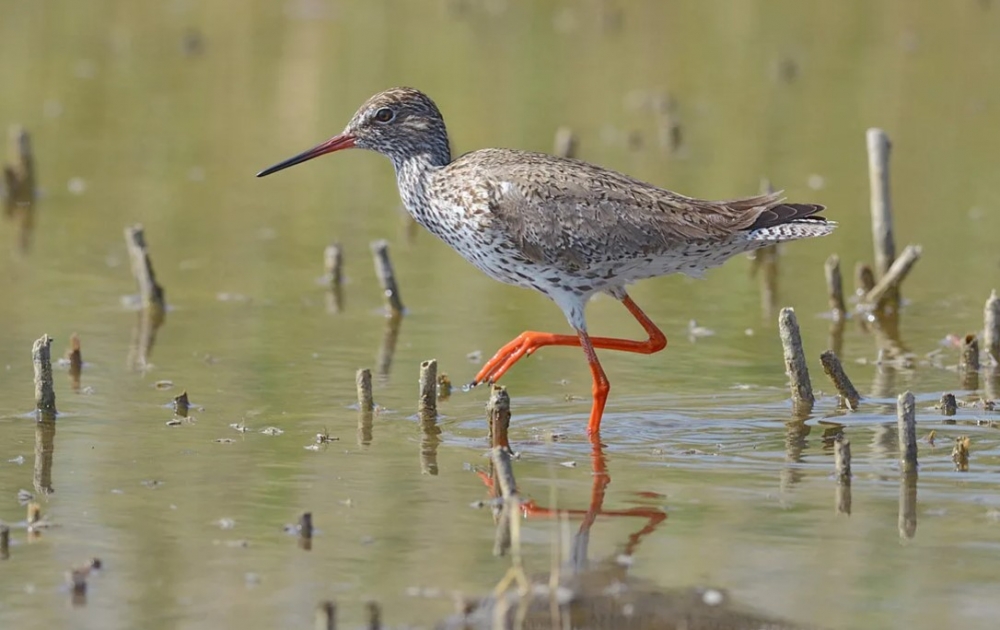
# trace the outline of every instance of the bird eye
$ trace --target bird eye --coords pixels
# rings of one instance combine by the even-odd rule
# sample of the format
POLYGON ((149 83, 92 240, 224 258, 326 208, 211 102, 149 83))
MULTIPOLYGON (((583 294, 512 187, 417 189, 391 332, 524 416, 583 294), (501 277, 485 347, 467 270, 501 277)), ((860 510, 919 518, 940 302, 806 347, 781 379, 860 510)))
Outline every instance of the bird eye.
POLYGON ((389 108, 384 107, 376 111, 374 118, 377 122, 383 123, 387 123, 393 120, 395 115, 393 111, 389 108))

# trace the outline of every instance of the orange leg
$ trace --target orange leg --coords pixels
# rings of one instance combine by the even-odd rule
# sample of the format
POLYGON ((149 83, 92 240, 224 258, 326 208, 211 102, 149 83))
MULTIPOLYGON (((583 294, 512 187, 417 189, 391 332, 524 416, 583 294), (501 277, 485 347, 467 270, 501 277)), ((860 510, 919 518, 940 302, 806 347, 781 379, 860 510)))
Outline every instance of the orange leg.
POLYGON ((482 368, 471 385, 496 382, 520 359, 545 346, 579 346, 583 348, 592 372, 594 400, 587 432, 593 437, 599 432, 600 422, 610 386, 607 378, 596 356, 596 348, 647 354, 658 352, 666 347, 667 339, 662 332, 629 297, 625 296, 621 301, 647 333, 648 339, 644 341, 602 337, 590 337, 585 331, 579 330, 577 336, 528 331, 524 332, 500 349, 482 368))

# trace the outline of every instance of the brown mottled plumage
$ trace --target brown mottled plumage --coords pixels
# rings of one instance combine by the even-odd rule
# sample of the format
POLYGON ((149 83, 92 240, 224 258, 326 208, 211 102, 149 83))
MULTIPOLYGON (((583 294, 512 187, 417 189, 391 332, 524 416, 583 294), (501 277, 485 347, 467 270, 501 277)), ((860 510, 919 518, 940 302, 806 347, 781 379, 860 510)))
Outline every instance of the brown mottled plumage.
POLYGON ((782 241, 829 234, 836 225, 816 215, 823 205, 785 203, 778 193, 725 201, 711 201, 687 197, 586 162, 544 154, 504 149, 479 149, 452 160, 444 120, 432 99, 412 88, 394 88, 372 96, 356 113, 342 133, 318 146, 258 173, 266 175, 332 151, 355 147, 377 151, 392 160, 404 206, 417 221, 490 276, 500 281, 539 290, 558 304, 578 334, 573 336, 526 332, 499 351, 478 374, 472 385, 497 379, 520 358, 545 345, 581 345, 587 355, 594 379, 594 399, 588 431, 596 435, 609 386, 594 347, 652 354, 666 346, 666 338, 626 294, 627 282, 678 272, 698 276, 736 254, 782 241), (624 303, 650 336, 645 342, 589 337, 583 312, 587 301, 596 292, 607 292, 624 303))

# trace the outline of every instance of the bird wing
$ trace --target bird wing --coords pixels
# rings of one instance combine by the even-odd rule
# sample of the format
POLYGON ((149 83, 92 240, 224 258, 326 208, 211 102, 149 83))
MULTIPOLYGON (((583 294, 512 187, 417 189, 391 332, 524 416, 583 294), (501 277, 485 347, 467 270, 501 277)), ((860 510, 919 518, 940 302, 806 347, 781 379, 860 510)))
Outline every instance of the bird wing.
POLYGON ((463 156, 450 165, 486 186, 489 192, 489 206, 493 228, 502 231, 526 259, 574 271, 599 263, 657 255, 683 243, 724 240, 737 231, 779 224, 819 211, 818 205, 811 212, 790 204, 782 204, 778 193, 725 201, 708 201, 683 196, 588 163, 542 154, 504 150, 482 150, 463 156))

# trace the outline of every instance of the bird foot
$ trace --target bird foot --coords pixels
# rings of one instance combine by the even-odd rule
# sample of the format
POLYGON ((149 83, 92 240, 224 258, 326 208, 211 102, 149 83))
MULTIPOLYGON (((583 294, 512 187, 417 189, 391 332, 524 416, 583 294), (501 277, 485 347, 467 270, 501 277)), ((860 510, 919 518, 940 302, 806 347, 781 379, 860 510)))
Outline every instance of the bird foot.
POLYGON ((500 349, 483 367, 469 386, 471 388, 485 383, 491 385, 496 382, 520 359, 531 354, 539 348, 549 345, 571 345, 578 342, 576 337, 531 331, 525 331, 500 349))

